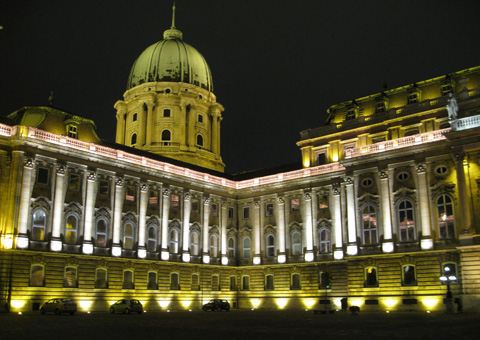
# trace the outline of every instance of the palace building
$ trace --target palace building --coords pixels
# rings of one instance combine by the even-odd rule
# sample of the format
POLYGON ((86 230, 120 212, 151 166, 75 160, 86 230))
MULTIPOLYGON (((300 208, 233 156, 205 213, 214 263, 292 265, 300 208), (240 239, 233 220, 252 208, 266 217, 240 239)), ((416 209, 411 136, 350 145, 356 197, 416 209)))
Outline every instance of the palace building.
POLYGON ((344 102, 329 107, 325 125, 300 132, 298 166, 250 172, 237 175, 226 174, 220 152, 220 124, 224 107, 216 101, 210 69, 202 55, 185 41, 173 22, 161 41, 147 48, 133 64, 123 98, 115 103, 117 131, 115 143, 99 139, 93 121, 51 106, 24 107, 0 119, 0 309, 18 312, 35 310, 50 297, 68 297, 76 300, 81 311, 107 311, 111 302, 124 297, 138 298, 147 310, 199 310, 205 301, 214 298, 228 299, 233 308, 276 309, 338 309, 342 298, 364 310, 379 311, 392 310, 443 311, 446 293, 462 300, 464 310, 479 310, 480 290, 480 66, 344 102))

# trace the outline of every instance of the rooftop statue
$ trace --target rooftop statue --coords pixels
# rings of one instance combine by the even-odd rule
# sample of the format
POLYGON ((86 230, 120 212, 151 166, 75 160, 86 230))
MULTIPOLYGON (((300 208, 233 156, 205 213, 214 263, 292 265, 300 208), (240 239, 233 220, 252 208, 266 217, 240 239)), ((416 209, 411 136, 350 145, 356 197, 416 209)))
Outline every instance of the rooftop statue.
POLYGON ((449 120, 455 120, 457 119, 458 107, 457 102, 455 98, 452 93, 450 93, 446 108, 448 112, 449 120))

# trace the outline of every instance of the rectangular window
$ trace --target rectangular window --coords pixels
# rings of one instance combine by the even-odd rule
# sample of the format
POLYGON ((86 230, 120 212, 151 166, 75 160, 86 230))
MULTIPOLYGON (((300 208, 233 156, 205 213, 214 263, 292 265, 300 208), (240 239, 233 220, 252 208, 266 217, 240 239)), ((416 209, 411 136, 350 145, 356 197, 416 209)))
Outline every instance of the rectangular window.
POLYGON ((320 275, 320 289, 330 289, 330 287, 331 275, 327 272, 321 272, 320 275))
POLYGON ((370 267, 371 268, 366 268, 365 273, 366 278, 364 286, 367 287, 378 287, 377 270, 376 268, 370 267))
POLYGON ((69 181, 68 190, 73 191, 79 191, 80 189, 80 176, 79 174, 75 174, 71 173, 69 177, 69 181))
POLYGON ((242 279, 242 290, 250 290, 250 280, 249 276, 243 276, 242 279))
POLYGON ((122 288, 125 289, 134 289, 133 275, 133 271, 129 270, 127 270, 123 272, 123 281, 122 288))
POLYGON ((297 290, 301 289, 301 285, 300 274, 293 274, 292 277, 292 282, 291 289, 293 290, 297 290))
POLYGON ((220 289, 220 285, 219 276, 217 275, 213 275, 212 278, 212 288, 211 286, 212 291, 219 291, 220 289))
POLYGON ((75 138, 77 138, 78 134, 77 136, 77 126, 73 125, 69 125, 68 128, 68 137, 75 138))
POLYGON ((156 190, 150 190, 149 195, 149 204, 152 205, 157 205, 158 203, 158 191, 156 190))
POLYGON ((250 207, 248 206, 244 207, 243 208, 243 219, 249 219, 250 217, 250 207))
POLYGON ((199 275, 197 274, 192 274, 192 277, 191 290, 195 290, 196 291, 200 290, 199 277, 199 275))
POLYGON ((415 269, 415 266, 411 265, 404 265, 402 269, 403 282, 402 282, 404 286, 412 286, 417 285, 415 269))
POLYGON ((109 194, 109 182, 106 180, 100 180, 99 183, 99 195, 104 196, 108 196, 109 194))
POLYGON ((100 289, 104 289, 108 288, 107 281, 107 270, 102 268, 96 270, 95 287, 96 288, 100 289))
POLYGON ((375 112, 378 113, 385 112, 386 110, 386 106, 384 101, 379 101, 375 103, 376 107, 375 112))
POLYGON ((230 276, 230 291, 236 291, 237 289, 236 281, 236 277, 234 276, 230 276))
POLYGON ((274 208, 273 203, 266 203, 265 206, 265 215, 266 217, 270 217, 274 215, 274 208))
POLYGON ((228 207, 228 219, 233 220, 234 218, 234 208, 232 207, 228 207))
POLYGON ((63 287, 69 288, 73 288, 77 287, 77 269, 74 267, 68 267, 66 268, 65 269, 64 278, 63 287))
POLYGON ((218 215, 218 205, 216 203, 212 203, 211 208, 211 216, 213 217, 217 217, 218 215))
POLYGON ((171 117, 171 110, 169 109, 164 109, 163 112, 163 117, 171 117))
POLYGON ((448 83, 441 86, 441 88, 442 96, 446 96, 451 93, 453 93, 453 88, 452 84, 448 83))
POLYGON ((32 265, 31 267, 30 274, 30 278, 29 285, 33 287, 41 287, 45 286, 44 277, 44 267, 41 265, 32 265))
POLYGON ((203 123, 203 115, 202 114, 198 114, 198 121, 199 123, 203 123))
POLYGON ((126 187, 126 192, 125 199, 128 201, 134 201, 135 199, 135 186, 130 185, 126 187))
POLYGON ((37 173, 37 183, 40 184, 48 185, 49 181, 49 169, 47 168, 39 167, 37 173))
POLYGON ((316 165, 322 165, 327 163, 326 151, 324 151, 316 153, 315 157, 316 159, 316 165))
POLYGON ((177 195, 171 195, 171 208, 174 209, 179 209, 179 196, 177 195))
POLYGON ((195 199, 194 198, 191 202, 191 209, 192 213, 199 213, 199 200, 195 199))
POLYGON ((152 290, 156 290, 158 289, 157 278, 157 273, 155 272, 149 272, 148 275, 148 280, 147 289, 152 290))
POLYGON ((297 197, 297 199, 291 199, 291 212, 294 213, 298 213, 300 210, 300 201, 297 197))
POLYGON ((133 122, 137 121, 137 113, 133 113, 132 120, 133 122))
POLYGON ((179 279, 179 274, 177 273, 171 273, 171 279, 170 286, 170 290, 180 290, 179 279))
POLYGON ((419 101, 418 97, 418 93, 416 92, 411 92, 413 93, 409 93, 407 99, 407 103, 410 104, 417 103, 419 101))
POLYGON ((266 277, 265 290, 274 290, 274 276, 272 275, 267 275, 266 277))

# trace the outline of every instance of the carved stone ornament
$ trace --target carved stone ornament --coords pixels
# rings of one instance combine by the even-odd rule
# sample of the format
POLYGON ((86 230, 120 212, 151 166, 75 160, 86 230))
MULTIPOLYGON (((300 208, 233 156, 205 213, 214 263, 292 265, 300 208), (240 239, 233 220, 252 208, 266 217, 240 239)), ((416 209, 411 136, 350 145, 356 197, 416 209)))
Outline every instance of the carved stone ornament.
POLYGON ((458 162, 463 162, 463 161, 465 157, 465 153, 461 152, 456 152, 454 155, 455 161, 458 162))
POLYGON ((255 201, 254 204, 254 208, 258 209, 260 207, 260 203, 257 201, 255 201))
POLYGON ((278 200, 278 204, 281 205, 285 203, 284 197, 278 197, 277 200, 278 200))
POLYGON ((340 195, 341 191, 340 192, 340 188, 339 186, 335 186, 334 188, 333 186, 333 195, 336 196, 340 195))
POLYGON ((57 174, 62 175, 64 175, 66 173, 66 169, 65 165, 61 164, 57 164, 56 170, 57 174))
POLYGON ((304 194, 304 198, 306 201, 310 201, 312 198, 311 192, 309 191, 305 191, 304 194))
POLYGON ((148 189, 148 185, 145 183, 141 183, 140 185, 140 189, 142 192, 146 192, 148 189))
POLYGON ((27 157, 29 158, 26 158, 24 166, 27 168, 32 168, 34 167, 34 163, 32 158, 31 157, 27 157))
POLYGON ((119 187, 123 186, 124 182, 124 179, 120 177, 118 177, 115 182, 116 186, 120 186, 119 187))
POLYGON ((163 190, 163 196, 168 197, 170 196, 170 189, 167 188, 163 190))
POLYGON ((184 195, 184 201, 189 201, 191 198, 191 194, 189 192, 185 192, 184 195))
POLYGON ((209 197, 205 197, 204 200, 204 205, 209 205, 211 201, 211 198, 209 197))
POLYGON ((416 168, 417 173, 422 173, 426 172, 426 168, 425 164, 421 163, 422 164, 418 164, 416 168))
POLYGON ((384 170, 382 170, 379 175, 381 179, 388 179, 388 172, 384 170))
POLYGON ((95 181, 97 175, 95 171, 89 171, 87 175, 87 180, 90 181, 95 181))
POLYGON ((353 178, 351 177, 345 177, 345 183, 348 185, 352 185, 353 183, 353 178))

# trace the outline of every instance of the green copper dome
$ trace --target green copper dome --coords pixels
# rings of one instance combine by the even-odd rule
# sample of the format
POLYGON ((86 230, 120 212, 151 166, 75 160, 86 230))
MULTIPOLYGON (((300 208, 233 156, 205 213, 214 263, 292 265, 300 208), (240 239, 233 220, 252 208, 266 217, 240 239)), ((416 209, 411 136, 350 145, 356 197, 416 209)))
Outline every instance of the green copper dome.
POLYGON ((158 42, 145 49, 135 62, 131 70, 127 85, 127 90, 146 82, 184 82, 198 86, 209 91, 213 91, 213 86, 211 72, 203 56, 194 48, 188 44, 182 41, 182 33, 174 27, 164 32, 164 40, 158 42))

